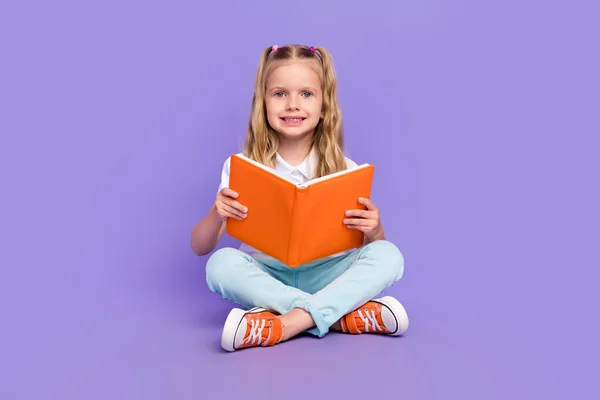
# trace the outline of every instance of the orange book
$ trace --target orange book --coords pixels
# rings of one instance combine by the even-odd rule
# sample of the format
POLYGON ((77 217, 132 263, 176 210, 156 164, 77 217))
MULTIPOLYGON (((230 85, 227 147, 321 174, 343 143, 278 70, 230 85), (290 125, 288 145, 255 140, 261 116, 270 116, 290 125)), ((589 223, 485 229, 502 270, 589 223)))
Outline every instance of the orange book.
POLYGON ((240 195, 236 200, 248 208, 247 217, 241 221, 231 218, 227 219, 226 230, 229 235, 278 260, 290 267, 296 267, 302 264, 358 247, 363 244, 363 232, 349 228, 343 222, 346 210, 367 208, 358 202, 359 197, 370 198, 374 169, 372 165, 364 164, 355 169, 343 171, 312 180, 302 185, 283 178, 272 169, 242 155, 232 154, 230 161, 230 176, 229 187, 240 195))

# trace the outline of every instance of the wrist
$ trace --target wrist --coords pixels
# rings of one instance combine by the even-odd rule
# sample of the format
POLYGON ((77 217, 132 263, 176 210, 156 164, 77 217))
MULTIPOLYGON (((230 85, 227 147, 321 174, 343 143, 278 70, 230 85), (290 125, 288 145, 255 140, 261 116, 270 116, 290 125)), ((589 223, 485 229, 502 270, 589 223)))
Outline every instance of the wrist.
POLYGON ((385 234, 383 228, 381 228, 378 232, 371 237, 369 238, 368 236, 365 241, 367 243, 369 243, 374 242, 380 240, 386 240, 385 234))
POLYGON ((209 212, 209 213, 213 220, 221 220, 221 219, 218 213, 216 206, 216 204, 213 204, 210 209, 209 212))

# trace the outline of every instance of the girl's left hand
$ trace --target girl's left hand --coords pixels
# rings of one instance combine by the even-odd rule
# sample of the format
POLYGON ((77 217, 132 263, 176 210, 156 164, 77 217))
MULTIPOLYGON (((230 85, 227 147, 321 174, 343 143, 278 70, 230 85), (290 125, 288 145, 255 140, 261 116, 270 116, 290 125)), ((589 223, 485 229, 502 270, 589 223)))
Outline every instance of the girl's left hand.
POLYGON ((364 233, 366 242, 371 242, 385 239, 385 237, 382 224, 381 225, 379 210, 371 200, 364 198, 359 198, 358 201, 366 206, 368 210, 350 210, 346 211, 346 216, 355 218, 348 218, 344 219, 344 224, 346 224, 348 228, 360 230, 364 233))

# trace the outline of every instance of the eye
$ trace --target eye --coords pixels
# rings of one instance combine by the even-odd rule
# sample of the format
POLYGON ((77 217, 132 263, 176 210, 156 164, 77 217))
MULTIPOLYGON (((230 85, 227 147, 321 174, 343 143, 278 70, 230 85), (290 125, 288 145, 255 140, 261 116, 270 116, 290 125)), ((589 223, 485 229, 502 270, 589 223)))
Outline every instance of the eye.
POLYGON ((310 92, 303 92, 301 95, 304 97, 310 97, 314 95, 310 92))
POLYGON ((273 96, 278 97, 283 97, 285 94, 282 92, 280 91, 273 94, 275 95, 273 96))

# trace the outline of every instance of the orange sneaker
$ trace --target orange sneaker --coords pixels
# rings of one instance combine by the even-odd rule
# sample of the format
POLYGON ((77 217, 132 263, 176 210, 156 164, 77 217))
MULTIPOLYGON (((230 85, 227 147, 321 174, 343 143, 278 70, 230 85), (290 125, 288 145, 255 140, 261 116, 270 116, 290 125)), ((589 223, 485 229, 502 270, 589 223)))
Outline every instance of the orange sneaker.
POLYGON ((279 318, 274 314, 262 308, 256 307, 247 311, 237 308, 232 309, 227 318, 222 332, 221 345, 227 351, 233 351, 248 347, 259 346, 271 346, 277 343, 281 340, 283 331, 283 326, 279 318))
POLYGON ((354 311, 347 314, 340 319, 341 326, 344 333, 356 334, 369 333, 381 333, 396 336, 400 335, 408 329, 408 317, 404 308, 399 301, 389 295, 379 299, 373 299, 354 311))

